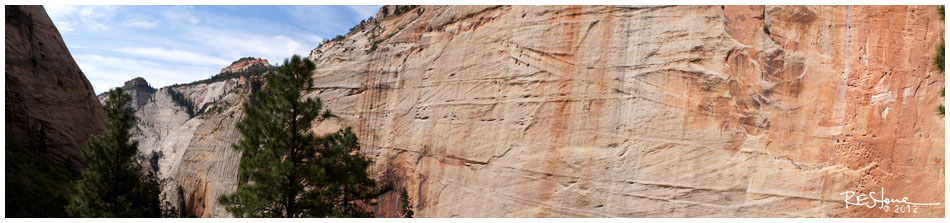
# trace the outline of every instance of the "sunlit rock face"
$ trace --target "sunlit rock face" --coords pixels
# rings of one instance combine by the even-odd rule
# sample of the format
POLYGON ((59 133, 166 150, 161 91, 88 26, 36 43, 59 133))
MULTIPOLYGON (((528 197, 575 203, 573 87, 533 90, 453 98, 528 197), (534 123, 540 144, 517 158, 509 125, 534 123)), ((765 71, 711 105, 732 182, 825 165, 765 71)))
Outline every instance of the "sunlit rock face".
MULTIPOLYGON (((247 78, 234 78, 216 82, 178 85, 157 89, 129 88, 128 93, 135 96, 132 103, 138 122, 133 131, 133 139, 139 141, 139 149, 149 162, 149 167, 156 169, 160 177, 167 180, 163 188, 163 199, 183 211, 185 216, 210 217, 228 217, 227 212, 216 204, 216 197, 235 191, 237 184, 237 169, 240 158, 240 153, 231 149, 231 144, 241 139, 234 126, 242 116, 241 104, 248 98, 250 88, 247 78), (191 104, 193 110, 190 115, 183 103, 191 104), (180 94, 182 99, 176 100, 171 94, 180 94)), ((137 86, 128 84, 137 80, 133 79, 125 86, 137 86)), ((104 101, 108 98, 103 95, 99 98, 104 101)))
MULTIPOLYGON (((454 6, 450 7, 422 7, 396 16, 377 14, 378 25, 369 21, 340 40, 320 46, 310 56, 318 66, 311 95, 322 98, 342 119, 342 126, 355 126, 367 156, 377 160, 371 170, 380 181, 408 190, 419 217, 944 217, 944 119, 936 114, 945 77, 929 61, 944 34, 944 23, 933 6, 767 6, 674 6, 620 7, 454 6), (866 193, 883 189, 887 196, 940 205, 919 207, 916 214, 900 214, 875 208, 845 207, 843 191, 866 193)), ((393 216, 400 208, 396 193, 381 195, 376 211, 383 216, 393 216)))
POLYGON ((222 69, 219 73, 230 73, 246 71, 250 68, 257 67, 266 68, 271 66, 266 59, 262 59, 247 57, 249 58, 243 58, 222 69))
MULTIPOLYGON (((400 209, 399 190, 406 189, 419 217, 944 217, 944 119, 936 114, 945 77, 929 63, 944 34, 944 23, 933 6, 630 6, 424 6, 396 14, 389 5, 371 20, 358 26, 345 37, 314 49, 309 58, 318 65, 309 97, 319 97, 339 118, 316 124, 312 130, 320 134, 351 125, 359 134, 363 154, 375 161, 369 170, 385 191, 368 206, 380 217, 395 217, 400 209), (855 206, 845 207, 846 191, 869 193, 884 188, 887 196, 919 203, 941 203, 935 206, 921 206, 912 214, 855 206)), ((215 199, 236 189, 239 154, 229 146, 241 138, 233 126, 242 116, 240 104, 247 100, 249 81, 235 78, 221 82, 171 87, 194 101, 202 113, 189 118, 162 88, 139 110, 141 150, 163 152, 159 171, 183 188, 180 197, 175 188, 165 188, 190 213, 203 217, 229 217, 215 199)))

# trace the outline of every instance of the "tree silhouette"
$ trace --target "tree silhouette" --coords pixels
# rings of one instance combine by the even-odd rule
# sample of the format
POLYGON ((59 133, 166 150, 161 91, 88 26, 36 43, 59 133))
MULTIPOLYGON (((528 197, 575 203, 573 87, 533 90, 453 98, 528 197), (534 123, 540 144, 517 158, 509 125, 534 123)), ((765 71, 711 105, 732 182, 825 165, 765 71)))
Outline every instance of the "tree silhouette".
POLYGON ((130 130, 135 124, 135 119, 132 109, 126 105, 131 101, 131 96, 125 94, 121 88, 116 88, 108 92, 109 96, 103 107, 108 120, 106 132, 92 136, 87 140, 86 147, 82 152, 87 161, 88 167, 75 185, 77 193, 70 201, 66 209, 71 216, 78 217, 160 217, 162 213, 159 200, 160 186, 155 173, 144 168, 142 164, 143 160, 137 149, 138 142, 131 140, 130 130))
POLYGON ((356 135, 348 128, 329 135, 318 137, 309 132, 312 122, 321 121, 332 116, 328 110, 323 110, 320 99, 303 97, 302 92, 312 86, 311 74, 316 67, 312 62, 294 55, 277 71, 266 74, 266 84, 264 90, 257 92, 254 99, 244 104, 245 117, 236 125, 243 138, 231 147, 242 152, 239 170, 239 186, 233 194, 220 196, 219 201, 231 213, 238 217, 368 217, 372 214, 365 211, 357 204, 368 201, 375 182, 367 177, 366 169, 370 162, 357 154, 359 147, 356 135))

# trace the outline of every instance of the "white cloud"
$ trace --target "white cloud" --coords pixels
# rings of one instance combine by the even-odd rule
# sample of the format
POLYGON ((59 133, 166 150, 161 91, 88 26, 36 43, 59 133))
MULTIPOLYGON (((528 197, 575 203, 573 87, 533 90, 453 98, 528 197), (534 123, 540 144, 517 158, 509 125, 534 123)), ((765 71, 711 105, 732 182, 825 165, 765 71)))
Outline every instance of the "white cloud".
POLYGON ((313 42, 312 43, 312 44, 314 47, 325 40, 326 39, 318 35, 309 34, 306 38, 313 42))
POLYGON ((132 47, 130 48, 122 48, 116 49, 116 51, 125 53, 138 55, 167 61, 191 64, 226 66, 228 65, 233 61, 209 56, 203 54, 180 50, 171 50, 155 47, 132 47))
POLYGON ((70 32, 79 29, 87 28, 93 30, 108 30, 110 27, 106 25, 114 17, 117 12, 116 6, 70 6, 48 5, 44 7, 58 29, 66 32, 70 32))
POLYGON ((68 16, 70 16, 76 12, 77 8, 76 6, 58 5, 44 5, 43 7, 46 9, 47 13, 59 31, 63 32, 67 32, 74 31, 73 24, 66 20, 68 16))
POLYGON ((131 21, 127 23, 127 26, 134 27, 136 27, 148 29, 152 28, 156 26, 158 22, 156 21, 150 21, 134 20, 136 21, 131 21))
POLYGON ((211 75, 216 74, 219 68, 199 66, 169 66, 165 64, 144 60, 120 58, 95 54, 76 54, 75 57, 83 72, 89 79, 97 93, 104 92, 111 88, 120 86, 123 82, 139 76, 144 77, 152 86, 157 88, 178 83, 186 83, 199 79, 203 79, 207 78, 211 75))
POLYGON ((199 18, 195 15, 194 8, 190 6, 173 6, 162 12, 163 15, 168 19, 170 24, 182 23, 186 22, 193 25, 200 22, 199 18))
POLYGON ((74 25, 66 21, 55 21, 54 19, 54 24, 57 28, 59 31, 68 32, 75 31, 74 25))
POLYGON ((368 17, 375 14, 379 6, 326 7, 281 7, 291 18, 259 16, 246 12, 254 9, 242 8, 231 8, 244 13, 230 16, 230 11, 216 11, 210 8, 197 8, 190 6, 133 7, 73 6, 51 6, 47 9, 61 31, 75 59, 94 86, 97 92, 103 92, 137 76, 145 77, 152 86, 159 87, 179 83, 185 83, 208 78, 238 58, 249 56, 268 59, 272 64, 283 63, 284 59, 296 54, 306 57, 326 37, 338 34, 349 28, 355 17, 368 17), (292 11, 308 17, 294 17, 292 11))
POLYGON ((83 6, 79 11, 78 16, 83 25, 87 26, 95 30, 107 30, 111 27, 104 24, 109 23, 109 20, 114 16, 117 11, 115 6, 83 6))
POLYGON ((52 19, 57 20, 55 19, 60 19, 66 16, 71 15, 77 10, 77 6, 63 5, 46 5, 42 6, 44 7, 47 13, 52 19))
POLYGON ((237 58, 247 56, 262 57, 274 63, 290 57, 294 54, 298 54, 302 56, 307 56, 309 52, 316 45, 307 44, 303 44, 292 38, 282 35, 270 36, 270 37, 250 33, 203 28, 204 29, 196 29, 190 36, 201 45, 215 48, 220 52, 230 57, 237 58))
POLYGON ((354 6, 349 6, 353 11, 357 13, 360 18, 365 19, 371 16, 374 16, 379 10, 381 6, 369 5, 356 5, 354 6))

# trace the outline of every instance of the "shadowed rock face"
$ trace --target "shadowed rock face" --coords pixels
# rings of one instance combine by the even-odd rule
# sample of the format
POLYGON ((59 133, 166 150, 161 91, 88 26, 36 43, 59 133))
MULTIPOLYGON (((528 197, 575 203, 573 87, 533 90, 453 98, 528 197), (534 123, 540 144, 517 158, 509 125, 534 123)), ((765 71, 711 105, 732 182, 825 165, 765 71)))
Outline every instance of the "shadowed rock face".
MULTIPOLYGON (((152 99, 152 95, 156 93, 156 89, 152 88, 144 78, 140 77, 137 77, 133 79, 125 82, 124 81, 124 85, 120 87, 123 88, 125 93, 130 95, 132 99, 129 103, 135 108, 139 108, 143 106, 147 103, 152 99)), ((108 98, 108 92, 104 92, 96 96, 101 104, 105 104, 105 102, 108 98)))
POLYGON ((137 77, 124 83, 125 86, 140 87, 150 87, 150 86, 147 81, 143 78, 141 77, 137 77))
POLYGON ((5 104, 6 140, 31 148, 44 146, 48 148, 45 154, 53 163, 79 170, 84 166, 84 159, 81 155, 81 148, 89 135, 103 131, 105 126, 105 115, 91 85, 71 56, 58 31, 41 6, 5 6, 6 49, 5 60, 5 104))
MULTIPOLYGON (((314 49, 309 58, 318 64, 309 96, 320 97, 339 118, 313 127, 321 133, 352 125, 359 134, 364 154, 376 161, 369 171, 381 183, 395 188, 381 195, 372 206, 378 216, 395 216, 399 210, 398 190, 406 188, 420 217, 944 217, 944 120, 935 114, 945 76, 934 70, 928 61, 944 33, 944 23, 932 6, 831 7, 691 6, 625 7, 603 6, 426 6, 398 15, 376 14, 380 21, 363 23, 342 39, 314 49), (917 203, 940 202, 939 206, 920 206, 917 214, 896 214, 875 208, 845 207, 845 191, 873 192, 884 188, 888 197, 907 197, 917 203)), ((162 171, 183 187, 186 209, 202 217, 226 217, 226 212, 214 202, 217 196, 235 190, 238 154, 228 147, 240 138, 233 127, 248 92, 244 80, 175 88, 198 103, 217 101, 221 112, 204 114, 192 119, 182 115, 162 91, 138 113, 143 120, 142 150, 166 151, 162 171)))

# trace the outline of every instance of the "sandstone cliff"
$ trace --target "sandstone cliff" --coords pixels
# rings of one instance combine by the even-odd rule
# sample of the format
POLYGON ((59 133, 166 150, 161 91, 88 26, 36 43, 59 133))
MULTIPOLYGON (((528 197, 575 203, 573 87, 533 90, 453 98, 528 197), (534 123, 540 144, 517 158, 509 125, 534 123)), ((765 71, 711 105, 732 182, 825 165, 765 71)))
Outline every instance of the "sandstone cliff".
POLYGON ((252 68, 267 68, 271 67, 271 66, 266 59, 262 59, 256 58, 248 57, 237 60, 227 67, 223 68, 219 73, 230 73, 243 72, 248 70, 252 68))
MULTIPOLYGON (((185 211, 184 215, 192 215, 200 217, 226 217, 227 213, 220 208, 211 209, 216 206, 216 197, 235 190, 237 181, 237 166, 241 154, 231 150, 230 144, 239 140, 239 135, 234 127, 242 115, 240 106, 248 97, 251 83, 245 78, 235 78, 209 83, 194 83, 165 87, 157 90, 132 87, 129 83, 136 80, 127 81, 128 93, 135 96, 132 104, 139 121, 133 131, 133 139, 139 141, 139 151, 150 158, 155 155, 153 166, 158 168, 159 177, 170 180, 163 189, 164 199, 177 207, 185 211), (180 94, 182 99, 174 99, 173 94, 180 94), (191 113, 187 109, 194 109, 191 113)), ((104 93, 100 98, 103 102, 108 98, 104 93)), ((147 83, 143 78, 139 83, 147 83)))
MULTIPOLYGON (((944 217, 944 121, 936 112, 945 78, 928 61, 944 33, 944 24, 933 6, 661 6, 639 7, 603 6, 424 6, 393 15, 386 9, 342 38, 314 49, 309 57, 319 67, 309 96, 320 97, 339 118, 316 126, 318 133, 352 125, 359 134, 364 154, 376 161, 369 171, 382 184, 394 187, 376 200, 373 207, 379 217, 395 216, 399 209, 398 189, 408 190, 417 217, 944 217), (874 208, 845 207, 843 191, 874 192, 886 187, 887 194, 921 203, 940 202, 938 206, 921 206, 916 214, 899 214, 874 208)), ((227 213, 215 203, 216 196, 235 190, 238 154, 229 147, 240 138, 232 126, 241 118, 240 106, 252 87, 243 78, 169 88, 190 98, 203 113, 192 118, 181 112, 163 88, 139 109, 141 150, 164 152, 160 172, 182 186, 184 209, 201 217, 227 217, 227 213)))
MULTIPOLYGON (((145 79, 141 77, 138 77, 131 80, 125 82, 123 86, 121 87, 124 91, 132 96, 132 100, 130 103, 136 107, 140 107, 146 104, 150 100, 152 96, 156 91, 156 89, 152 88, 145 79)), ((96 96, 101 104, 105 104, 105 101, 108 97, 108 92, 104 92, 96 96)))
POLYGON ((5 213, 6 217, 67 217, 65 209, 72 189, 70 183, 86 165, 81 151, 88 136, 105 130, 105 116, 90 84, 71 56, 58 31, 41 6, 9 6, 5 7, 5 89, 5 213))
POLYGON ((105 115, 91 85, 71 56, 57 29, 41 6, 5 6, 6 17, 5 28, 5 73, 5 85, 6 141, 30 148, 46 147, 45 155, 54 163, 79 170, 85 165, 80 150, 88 136, 105 129, 105 115))
MULTIPOLYGON (((394 176, 409 192, 421 217, 944 217, 944 121, 934 113, 945 78, 928 61, 945 32, 935 6, 906 6, 804 7, 774 6, 542 7, 520 6, 460 6, 456 7, 426 7, 383 19, 312 51, 310 58, 318 63, 313 95, 321 98, 359 132, 367 155, 377 160, 372 170, 378 178, 394 176), (845 208, 843 192, 851 190, 868 193, 884 187, 888 194, 941 205, 921 207, 918 214, 897 214, 873 208, 845 208)), ((399 209, 397 203, 381 200, 379 212, 399 209)))
POLYGON ((144 87, 146 87, 151 88, 147 81, 143 78, 141 77, 137 77, 133 79, 125 82, 124 81, 124 86, 144 87))

